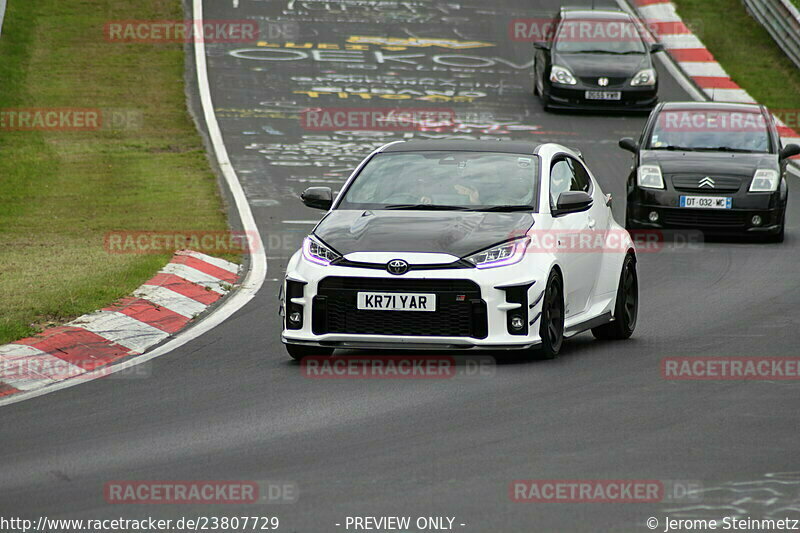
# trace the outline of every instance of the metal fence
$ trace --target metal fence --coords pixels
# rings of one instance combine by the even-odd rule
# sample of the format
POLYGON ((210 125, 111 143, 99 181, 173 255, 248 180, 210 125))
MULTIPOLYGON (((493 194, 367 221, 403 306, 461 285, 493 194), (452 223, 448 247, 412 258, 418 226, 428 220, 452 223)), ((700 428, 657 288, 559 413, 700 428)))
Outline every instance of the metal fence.
POLYGON ((0 34, 2 34, 2 29, 7 0, 0 0, 0 34))
POLYGON ((800 68, 800 11, 788 0, 742 0, 750 14, 765 27, 775 41, 795 64, 800 68))

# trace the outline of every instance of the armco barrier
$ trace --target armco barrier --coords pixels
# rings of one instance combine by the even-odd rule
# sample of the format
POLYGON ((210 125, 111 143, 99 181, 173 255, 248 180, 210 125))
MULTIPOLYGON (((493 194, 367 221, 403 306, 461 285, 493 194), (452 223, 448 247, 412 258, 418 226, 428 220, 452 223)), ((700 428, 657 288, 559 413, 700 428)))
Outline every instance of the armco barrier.
POLYGON ((800 11, 788 0, 742 0, 748 11, 770 34, 775 41, 793 62, 800 68, 800 11))
POLYGON ((0 0, 0 34, 2 34, 2 29, 4 16, 6 8, 7 0, 0 0))

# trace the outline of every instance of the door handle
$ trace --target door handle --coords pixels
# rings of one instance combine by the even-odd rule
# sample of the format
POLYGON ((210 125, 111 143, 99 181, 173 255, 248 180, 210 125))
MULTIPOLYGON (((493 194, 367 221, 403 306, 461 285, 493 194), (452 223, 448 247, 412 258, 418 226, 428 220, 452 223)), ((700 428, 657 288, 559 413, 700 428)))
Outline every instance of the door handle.
POLYGON ((589 229, 594 229, 596 225, 596 224, 595 220, 591 217, 588 217, 588 224, 587 224, 589 229))

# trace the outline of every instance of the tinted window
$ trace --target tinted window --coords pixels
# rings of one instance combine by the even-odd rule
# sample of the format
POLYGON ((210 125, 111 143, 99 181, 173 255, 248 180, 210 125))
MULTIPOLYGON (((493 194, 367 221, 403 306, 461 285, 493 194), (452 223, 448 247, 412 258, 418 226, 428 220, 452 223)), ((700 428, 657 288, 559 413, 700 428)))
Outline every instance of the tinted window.
POLYGON ((415 205, 448 206, 479 209, 483 207, 511 206, 534 206, 538 179, 538 158, 533 155, 480 152, 460 152, 428 151, 424 152, 405 152, 377 154, 365 166, 345 193, 339 209, 377 209, 401 205, 415 205))
POLYGON ((724 149, 749 152, 770 152, 769 126, 760 111, 741 111, 706 109, 668 109, 662 111, 656 119, 648 143, 649 149, 719 150, 724 149))
POLYGON ((560 194, 570 190, 576 178, 572 166, 567 159, 562 159, 555 162, 552 166, 550 180, 550 187, 551 207, 555 207, 560 194))
POLYGON ((574 175, 570 189, 572 191, 581 191, 589 193, 591 188, 591 178, 583 165, 577 161, 569 158, 568 160, 572 166, 574 175))
POLYGON ((642 54, 646 52, 638 27, 628 19, 593 19, 576 17, 564 20, 557 30, 555 50, 564 53, 597 53, 620 54, 642 54))

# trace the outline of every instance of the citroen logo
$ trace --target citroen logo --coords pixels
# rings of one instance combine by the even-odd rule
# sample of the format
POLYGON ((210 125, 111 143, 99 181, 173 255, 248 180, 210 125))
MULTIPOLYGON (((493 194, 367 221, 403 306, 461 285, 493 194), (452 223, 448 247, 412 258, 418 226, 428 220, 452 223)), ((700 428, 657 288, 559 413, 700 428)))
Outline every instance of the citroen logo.
POLYGON ((395 259, 388 262, 387 267, 387 271, 392 274, 397 275, 401 275, 407 272, 409 268, 408 262, 399 259, 395 259))
POLYGON ((698 187, 702 187, 715 188, 715 181, 710 177, 703 177, 699 182, 698 187))
POLYGON ((608 86, 609 82, 609 79, 606 77, 600 77, 598 80, 598 85, 603 87, 608 86))

